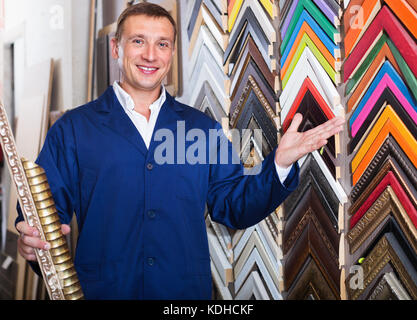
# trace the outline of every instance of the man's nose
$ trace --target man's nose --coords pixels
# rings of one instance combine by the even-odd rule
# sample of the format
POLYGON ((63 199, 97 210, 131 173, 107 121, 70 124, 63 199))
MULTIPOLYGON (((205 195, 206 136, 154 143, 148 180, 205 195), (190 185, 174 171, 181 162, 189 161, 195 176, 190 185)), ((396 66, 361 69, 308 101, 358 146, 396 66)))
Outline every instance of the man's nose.
POLYGON ((143 54, 143 58, 149 61, 151 61, 155 60, 156 53, 155 48, 155 46, 151 44, 148 44, 144 49, 143 54))

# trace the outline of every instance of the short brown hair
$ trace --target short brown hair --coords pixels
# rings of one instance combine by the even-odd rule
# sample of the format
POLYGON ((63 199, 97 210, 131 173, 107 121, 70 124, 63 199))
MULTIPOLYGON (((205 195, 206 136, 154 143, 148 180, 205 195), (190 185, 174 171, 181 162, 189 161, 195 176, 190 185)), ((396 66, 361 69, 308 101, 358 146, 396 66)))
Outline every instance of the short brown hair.
POLYGON ((164 18, 164 17, 168 19, 172 25, 174 29, 174 43, 176 38, 177 33, 177 29, 176 22, 167 10, 160 6, 156 4, 146 2, 142 2, 134 5, 132 5, 125 9, 121 14, 118 19, 116 32, 115 36, 118 41, 120 41, 122 35, 124 22, 128 17, 138 15, 144 15, 150 17, 160 18, 164 18))

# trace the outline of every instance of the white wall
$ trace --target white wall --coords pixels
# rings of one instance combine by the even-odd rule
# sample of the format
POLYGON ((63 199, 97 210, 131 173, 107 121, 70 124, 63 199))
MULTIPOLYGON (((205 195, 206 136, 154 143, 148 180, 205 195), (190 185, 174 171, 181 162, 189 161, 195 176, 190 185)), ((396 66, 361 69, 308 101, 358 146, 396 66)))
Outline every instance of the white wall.
POLYGON ((24 42, 24 69, 50 58, 54 59, 55 68, 51 104, 52 110, 65 110, 84 103, 86 99, 88 37, 90 1, 82 0, 19 0, 5 0, 5 40, 13 43, 14 39, 23 38, 24 42))

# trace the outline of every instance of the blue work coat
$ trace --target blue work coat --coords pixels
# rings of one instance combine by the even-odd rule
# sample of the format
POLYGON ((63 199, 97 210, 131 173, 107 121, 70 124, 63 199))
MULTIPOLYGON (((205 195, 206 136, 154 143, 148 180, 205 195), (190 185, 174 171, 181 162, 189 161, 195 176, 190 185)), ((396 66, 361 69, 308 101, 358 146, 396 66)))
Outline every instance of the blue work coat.
MULTIPOLYGON (((274 151, 263 161, 261 173, 254 175, 244 175, 242 164, 232 164, 232 156, 226 164, 215 163, 185 164, 158 164, 154 157, 156 147, 165 141, 152 140, 148 151, 140 134, 123 109, 114 93, 110 86, 103 95, 94 101, 65 113, 49 131, 37 162, 45 170, 62 223, 69 224, 75 211, 79 232, 74 263, 86 299, 211 299, 211 280, 210 259, 204 214, 206 204, 213 220, 235 229, 242 229, 258 223, 274 211, 298 184, 298 165, 294 166, 283 186, 279 180, 274 163, 274 151)), ((198 110, 180 103, 168 94, 161 110, 153 133, 162 128, 169 129, 178 137, 178 121, 185 123, 185 132, 193 128, 198 128, 209 134, 210 129, 222 129, 219 124, 198 110)), ((230 154, 234 151, 227 140, 227 149, 230 154)), ((219 139, 216 148, 220 149, 222 144, 219 139)), ((21 212, 16 222, 23 220, 21 212)), ((187 141, 185 147, 192 145, 192 141, 187 141)), ((210 147, 207 142, 207 156, 210 147)))

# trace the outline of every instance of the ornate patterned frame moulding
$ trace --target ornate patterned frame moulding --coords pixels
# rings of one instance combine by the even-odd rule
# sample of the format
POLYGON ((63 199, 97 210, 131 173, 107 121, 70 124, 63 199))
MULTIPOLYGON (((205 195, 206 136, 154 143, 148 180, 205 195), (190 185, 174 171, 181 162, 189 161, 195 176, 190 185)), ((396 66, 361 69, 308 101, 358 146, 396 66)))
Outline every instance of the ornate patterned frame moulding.
POLYGON ((346 237, 349 244, 350 253, 352 254, 368 239, 375 229, 377 229, 388 215, 392 214, 398 222, 405 235, 413 249, 417 252, 417 231, 404 208, 392 189, 389 185, 368 210, 365 214, 358 222, 348 233, 346 237))
POLYGON ((253 91, 249 91, 249 95, 244 107, 237 120, 234 129, 243 130, 250 128, 252 130, 261 129, 262 140, 260 141, 258 136, 254 136, 253 132, 243 132, 244 134, 241 143, 242 152, 245 151, 256 151, 256 154, 254 154, 255 160, 261 161, 278 145, 277 134, 276 124, 273 122, 265 112, 261 102, 253 91))
MULTIPOLYGON (((4 106, 0 103, 0 138, 1 144, 9 170, 17 192, 18 198, 25 220, 31 226, 36 228, 39 232, 41 239, 45 241, 47 231, 44 230, 35 204, 35 200, 32 194, 31 187, 28 181, 25 171, 33 167, 33 173, 37 176, 43 173, 43 169, 35 165, 24 160, 23 162, 19 159, 14 138, 12 133, 4 106)), ((65 293, 67 286, 60 277, 52 256, 52 250, 35 249, 35 254, 37 258, 47 291, 51 300, 65 300, 67 295, 71 300, 72 292, 65 293)), ((74 297, 79 299, 83 297, 82 292, 74 297)), ((72 260, 69 264, 73 267, 72 260)), ((81 290, 78 284, 78 290, 81 290)), ((62 231, 59 228, 59 233, 62 231)), ((68 288, 73 291, 73 288, 68 288)))
POLYGON ((338 249, 339 245, 338 241, 337 228, 330 220, 324 209, 319 201, 320 201, 314 190, 310 187, 299 202, 300 205, 296 208, 294 210, 286 221, 283 236, 283 253, 287 254, 309 223, 313 223, 321 237, 329 252, 331 257, 335 263, 338 261, 338 249))
POLYGON ((336 295, 327 284, 327 281, 320 270, 315 261, 312 257, 308 257, 304 265, 299 277, 295 283, 287 290, 285 297, 286 300, 302 300, 306 298, 311 295, 318 300, 323 300, 340 299, 340 295, 336 295))
POLYGON ((359 198, 350 207, 348 211, 349 215, 353 216, 370 196, 374 190, 381 182, 390 171, 393 172, 397 180, 400 184, 403 190, 405 190, 408 197, 412 203, 415 208, 417 208, 417 191, 409 181, 407 177, 401 168, 402 167, 396 167, 393 162, 388 159, 379 170, 376 174, 372 181, 368 181, 368 185, 362 192, 359 198))
POLYGON ((274 124, 279 129, 275 112, 268 102, 263 93, 260 89, 253 76, 249 74, 248 80, 242 94, 239 99, 237 105, 234 109, 230 116, 230 125, 233 129, 236 125, 239 117, 246 104, 245 103, 251 91, 255 93, 266 113, 274 124))
POLYGON ((354 187, 351 192, 350 196, 352 205, 356 202, 360 196, 379 171, 382 166, 387 158, 395 159, 404 172, 409 179, 413 186, 417 189, 417 172, 415 168, 392 136, 389 136, 381 147, 364 173, 354 187))
POLYGON ((406 193, 398 181, 397 177, 395 175, 392 171, 389 171, 386 176, 382 179, 380 183, 376 185, 372 191, 369 196, 352 216, 349 222, 350 228, 353 228, 360 219, 372 205, 383 191, 390 185, 394 191, 401 202, 407 213, 415 226, 417 226, 417 211, 410 200, 406 193))
POLYGON ((299 273, 303 271, 303 266, 306 260, 310 257, 314 259, 317 265, 324 276, 328 285, 334 293, 335 295, 339 295, 340 275, 339 264, 338 257, 336 261, 327 255, 324 254, 323 249, 328 247, 323 246, 323 240, 319 232, 316 228, 314 223, 309 223, 305 229, 304 227, 302 234, 292 248, 284 257, 284 290, 287 291, 298 277, 299 273))
MULTIPOLYGON (((407 290, 411 295, 413 299, 417 299, 417 287, 409 275, 406 268, 400 259, 399 254, 404 255, 392 233, 388 233, 383 236, 361 265, 363 269, 364 274, 363 287, 366 288, 374 279, 378 275, 380 270, 388 263, 391 262, 395 268, 401 280, 404 284, 407 290)), ((350 288, 349 284, 352 274, 350 274, 345 281, 350 299, 356 300, 362 293, 365 289, 354 289, 350 288)))
POLYGON ((267 100, 268 104, 271 108, 278 109, 278 98, 272 87, 269 84, 266 78, 263 76, 262 71, 254 60, 249 59, 248 63, 238 76, 236 83, 233 83, 233 87, 231 93, 230 99, 231 103, 230 112, 232 114, 238 102, 244 93, 248 80, 249 76, 252 76, 252 80, 256 83, 256 85, 260 92, 262 92, 263 98, 267 100))

